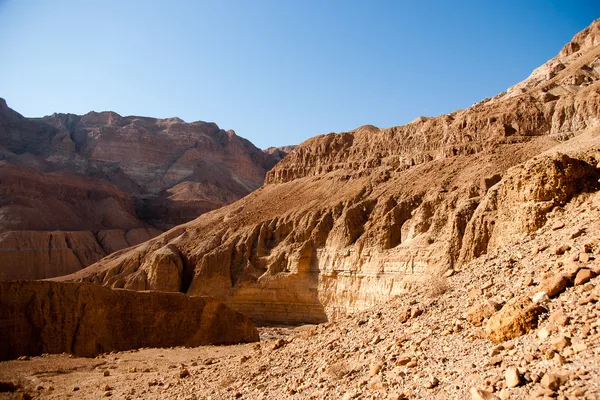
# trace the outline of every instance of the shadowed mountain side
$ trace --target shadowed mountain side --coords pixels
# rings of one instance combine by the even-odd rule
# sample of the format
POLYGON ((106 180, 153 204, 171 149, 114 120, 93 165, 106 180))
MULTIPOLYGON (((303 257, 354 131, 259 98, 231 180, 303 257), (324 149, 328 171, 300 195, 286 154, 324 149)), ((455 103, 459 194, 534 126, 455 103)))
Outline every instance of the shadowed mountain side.
POLYGON ((8 281, 0 283, 0 335, 3 339, 0 343, 0 361, 24 355, 32 356, 44 353, 60 353, 67 352, 77 356, 92 357, 105 352, 128 350, 143 347, 195 346, 244 343, 258 341, 258 332, 247 317, 228 308, 211 297, 191 297, 180 294, 152 292, 136 292, 104 288, 97 285, 64 283, 8 281))
POLYGON ((142 117, 123 117, 113 112, 92 112, 82 116, 71 114, 56 114, 42 118, 26 118, 9 108, 4 100, 0 100, 0 279, 33 279, 46 278, 76 271, 117 250, 138 244, 155 236, 164 230, 193 219, 204 213, 235 201, 262 185, 266 173, 279 159, 258 149, 232 131, 223 131, 213 123, 200 122, 186 123, 177 118, 161 119, 142 117))

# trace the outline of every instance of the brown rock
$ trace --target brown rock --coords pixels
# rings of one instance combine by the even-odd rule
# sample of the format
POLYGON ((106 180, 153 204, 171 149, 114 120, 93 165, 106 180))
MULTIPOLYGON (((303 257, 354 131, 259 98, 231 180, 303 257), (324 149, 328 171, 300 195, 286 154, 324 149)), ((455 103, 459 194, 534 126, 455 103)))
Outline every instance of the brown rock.
POLYGON ((498 343, 518 337, 528 332, 537 326, 538 316, 546 310, 544 308, 534 303, 528 297, 520 297, 510 301, 499 311, 494 314, 488 321, 485 328, 486 333, 489 339, 496 343, 498 343))
POLYGON ((562 350, 564 349, 571 344, 571 342, 569 338, 563 335, 558 335, 558 336, 552 339, 551 342, 552 347, 553 347, 558 350, 562 350))
POLYGON ((500 309, 500 305, 493 301, 488 300, 478 305, 471 307, 467 312, 467 319, 472 325, 477 326, 481 326, 484 320, 492 316, 496 311, 500 309))
POLYGON ((181 294, 154 292, 137 292, 122 290, 114 290, 97 285, 76 283, 59 283, 44 281, 18 282, 0 282, 0 335, 3 339, 0 343, 0 360, 15 358, 24 354, 33 355, 68 352, 81 356, 91 357, 104 352, 132 349, 142 347, 195 346, 207 344, 230 344, 244 342, 258 341, 258 332, 246 317, 229 309, 223 304, 211 298, 191 297, 181 294))
POLYGON ((586 283, 590 280, 595 277, 595 272, 589 269, 583 268, 584 269, 580 269, 575 277, 574 281, 574 285, 578 286, 586 283))
POLYGON ((519 386, 521 383, 521 376, 517 368, 513 366, 508 368, 505 372, 505 380, 507 387, 511 387, 510 388, 519 386))
POLYGON ((473 387, 470 390, 470 392, 472 400, 493 400, 497 399, 497 397, 493 395, 493 393, 473 387))
POLYGON ((561 384, 561 378, 559 375, 551 373, 546 373, 542 378, 541 380, 541 384, 543 387, 553 391, 557 391, 559 388, 561 384))
POLYGON ((184 378, 188 377, 190 374, 189 370, 187 369, 182 369, 179 373, 179 378, 183 379, 184 378))
POLYGON ((557 246, 554 251, 555 254, 558 255, 562 255, 569 250, 570 250, 571 247, 568 245, 560 245, 562 246, 557 246))
POLYGON ((546 292, 549 297, 555 297, 561 293, 571 284, 571 280, 567 274, 560 273, 553 276, 543 281, 537 290, 546 292))

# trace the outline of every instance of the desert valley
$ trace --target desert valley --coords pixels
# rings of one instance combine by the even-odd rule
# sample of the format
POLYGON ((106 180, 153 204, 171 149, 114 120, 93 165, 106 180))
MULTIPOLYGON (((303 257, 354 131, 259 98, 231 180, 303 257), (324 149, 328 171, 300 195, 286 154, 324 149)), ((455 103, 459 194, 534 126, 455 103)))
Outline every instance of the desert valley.
POLYGON ((406 125, 387 128, 365 125, 351 131, 315 136, 296 146, 260 150, 249 141, 210 122, 125 116, 110 111, 25 118, 0 98, 0 399, 297 399, 600 399, 600 18, 569 41, 558 54, 508 90, 464 109, 435 117, 420 117, 406 125))

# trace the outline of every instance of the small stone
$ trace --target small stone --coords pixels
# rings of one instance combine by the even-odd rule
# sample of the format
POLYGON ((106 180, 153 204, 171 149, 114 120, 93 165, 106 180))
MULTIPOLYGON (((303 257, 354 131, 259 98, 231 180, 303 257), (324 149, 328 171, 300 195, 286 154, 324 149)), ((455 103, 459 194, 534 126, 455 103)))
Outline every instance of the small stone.
POLYGON ((74 391, 78 391, 81 389, 77 386, 74 386, 72 390, 72 391, 76 392, 74 391))
POLYGON ((585 268, 579 270, 575 277, 574 281, 574 285, 577 286, 587 283, 590 280, 595 277, 595 274, 592 270, 585 268))
POLYGON ((470 395, 471 393, 472 400, 493 400, 497 398, 490 392, 473 387, 470 390, 470 395))
POLYGON ((408 364, 411 360, 411 358, 406 356, 402 356, 397 358, 395 363, 396 363, 397 366, 403 366, 408 364))
POLYGON ((501 356, 493 356, 490 360, 490 365, 494 366, 496 365, 500 365, 502 363, 503 359, 501 356))
POLYGON ((560 246, 559 246, 554 249, 554 253, 557 255, 562 255, 566 252, 572 248, 568 245, 562 245, 560 246))
POLYGON ((544 304, 550 301, 550 300, 547 293, 544 291, 539 291, 541 292, 536 292, 531 298, 533 303, 540 304, 544 304))
POLYGON ((104 370, 103 375, 103 376, 108 377, 106 376, 110 376, 110 372, 107 368, 107 370, 104 370))
POLYGON ((190 374, 189 370, 187 369, 182 369, 179 373, 179 378, 183 379, 184 378, 188 377, 190 374))
POLYGON ((423 314, 423 309, 419 307, 414 307, 412 308, 411 309, 411 318, 415 318, 423 314))
POLYGON ((571 344, 571 342, 569 338, 563 335, 560 335, 555 338, 551 340, 551 346, 558 350, 562 350, 571 344))
POLYGON ((483 296, 483 292, 480 288, 476 288, 471 290, 468 293, 468 298, 473 301, 474 301, 480 298, 483 296))
POLYGON ((572 233, 571 232, 570 239, 574 239, 579 237, 587 231, 583 228, 579 228, 581 229, 578 229, 572 233))
POLYGON ((273 344, 272 349, 272 350, 276 350, 285 346, 287 343, 285 340, 280 338, 273 344))
POLYGON ((541 380, 541 384, 543 387, 553 391, 555 391, 559 389, 561 382, 561 380, 559 376, 555 374, 550 373, 546 373, 542 378, 541 380))
POLYGON ((427 389, 431 389, 436 387, 439 383, 439 380, 435 377, 430 377, 424 384, 423 386, 427 389))
POLYGON ((549 320, 550 322, 562 327, 566 326, 569 322, 569 318, 562 310, 554 313, 550 316, 549 320))
POLYGON ((499 311, 494 314, 488 321, 485 328, 485 332, 490 340, 495 343, 500 343, 520 336, 537 327, 538 321, 538 316, 544 312, 544 308, 534 303, 527 297, 522 296, 511 300, 499 311))
POLYGON ((383 365, 381 362, 377 362, 372 365, 371 366, 369 372, 369 377, 372 377, 376 375, 380 372, 383 365))
POLYGON ((578 353, 587 349, 588 347, 585 343, 581 342, 577 342, 572 345, 572 350, 573 348, 574 353, 578 353))
POLYGON ((409 320, 410 316, 410 310, 408 309, 403 309, 398 312, 398 320, 400 323, 404 323, 409 320))
POLYGON ((468 309, 467 314, 467 320, 474 326, 481 326, 484 320, 490 318, 496 311, 500 309, 500 305, 497 303, 489 300, 474 306, 468 309))
POLYGON ((511 387, 510 388, 519 386, 521 383, 521 376, 517 368, 518 367, 510 366, 505 372, 505 379, 507 387, 511 387))
POLYGON ((383 341, 383 339, 379 334, 372 339, 370 343, 371 345, 375 345, 383 341))
POLYGON ((544 291, 551 298, 556 296, 560 294, 570 285, 571 281, 568 275, 563 273, 561 273, 544 280, 540 285, 540 291, 544 291))
POLYGON ((110 391, 114 389, 110 386, 110 385, 106 384, 103 389, 105 391, 110 391))
POLYGON ((550 334, 549 330, 545 327, 544 327, 539 330, 538 331, 537 335, 540 341, 545 341, 550 335, 550 334))
POLYGON ((562 222, 558 222, 556 223, 552 226, 552 230, 557 231, 555 230, 559 230, 563 228, 564 228, 565 224, 562 222))

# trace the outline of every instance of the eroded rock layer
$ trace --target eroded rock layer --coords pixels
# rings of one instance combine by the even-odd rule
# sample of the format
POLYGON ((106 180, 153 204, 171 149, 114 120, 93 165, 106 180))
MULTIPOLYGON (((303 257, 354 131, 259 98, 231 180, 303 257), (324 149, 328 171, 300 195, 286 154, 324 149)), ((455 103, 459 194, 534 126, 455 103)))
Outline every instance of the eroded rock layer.
POLYGON ((235 201, 262 185, 266 173, 286 152, 280 151, 275 155, 263 152, 233 132, 220 130, 217 125, 200 121, 188 123, 176 118, 162 119, 139 117, 123 117, 113 112, 89 113, 85 115, 57 114, 39 119, 26 118, 12 110, 0 98, 0 235, 0 279, 34 279, 54 276, 78 270, 117 250, 141 243, 176 225, 187 222, 204 213, 235 201), (59 244, 50 239, 59 236, 59 244))
POLYGON ((533 73, 526 81, 491 99, 487 99, 467 109, 435 118, 420 118, 405 126, 381 129, 368 125, 350 132, 317 136, 298 146, 268 174, 265 186, 239 201, 172 230, 132 250, 105 258, 87 269, 65 278, 128 288, 178 290, 193 294, 212 294, 258 321, 294 323, 323 321, 334 314, 363 309, 419 284, 427 276, 439 275, 489 251, 504 241, 536 230, 545 223, 547 214, 556 211, 580 194, 598 190, 598 131, 600 116, 600 19, 576 36, 553 60, 533 73))
POLYGON ((182 294, 154 292, 137 292, 104 288, 97 285, 70 283, 9 281, 0 283, 0 361, 26 355, 38 355, 44 353, 60 353, 65 352, 80 356, 91 357, 100 353, 146 347, 194 346, 212 344, 232 344, 259 341, 258 332, 247 317, 230 309, 220 302, 210 297, 190 297, 182 294))

